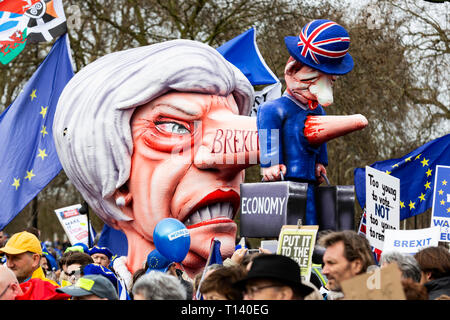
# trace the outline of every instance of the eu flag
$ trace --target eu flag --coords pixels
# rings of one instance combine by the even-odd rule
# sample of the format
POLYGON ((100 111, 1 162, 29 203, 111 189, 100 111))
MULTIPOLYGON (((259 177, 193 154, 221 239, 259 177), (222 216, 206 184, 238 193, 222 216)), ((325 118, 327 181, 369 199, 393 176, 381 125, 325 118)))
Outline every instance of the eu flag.
MULTIPOLYGON (((400 219, 402 220, 422 213, 432 207, 434 182, 436 170, 436 165, 450 165, 450 133, 425 144, 401 158, 376 162, 370 166, 376 169, 387 173, 400 179, 400 219)), ((366 196, 365 191, 365 168, 356 168, 354 171, 354 178, 356 195, 362 209, 365 205, 366 196)))
POLYGON ((276 76, 270 69, 265 62, 260 52, 256 43, 256 35, 253 27, 240 35, 230 40, 216 49, 228 61, 238 68, 248 79, 252 85, 259 85, 272 84, 278 82, 278 78, 276 76))
POLYGON ((41 64, 15 100, 0 116, 0 230, 6 226, 62 169, 54 144, 52 130, 53 119, 59 97, 66 84, 73 76, 73 72, 68 44, 68 38, 67 34, 56 40, 48 55, 41 64))

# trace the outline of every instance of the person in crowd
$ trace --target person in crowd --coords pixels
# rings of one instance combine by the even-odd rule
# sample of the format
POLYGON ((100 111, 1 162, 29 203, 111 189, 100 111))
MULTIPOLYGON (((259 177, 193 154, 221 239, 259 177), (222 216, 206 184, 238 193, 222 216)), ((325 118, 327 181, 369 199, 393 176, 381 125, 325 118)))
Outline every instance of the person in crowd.
POLYGON ((88 253, 92 258, 94 261, 94 263, 101 265, 107 268, 109 268, 113 254, 110 249, 106 247, 102 247, 94 246, 88 252, 88 253))
POLYGON ((300 272, 300 268, 297 262, 288 257, 275 254, 263 254, 254 258, 246 277, 234 283, 235 287, 243 292, 244 300, 302 300, 308 295, 313 292, 313 288, 302 283, 300 272))
POLYGON ((14 272, 4 265, 0 265, 0 300, 15 300, 16 296, 24 294, 15 275, 14 272))
POLYGON ((71 283, 71 284, 75 284, 78 279, 80 278, 81 274, 81 267, 90 264, 94 263, 94 262, 91 256, 86 253, 76 251, 74 252, 68 256, 66 261, 65 263, 66 267, 66 271, 65 271, 67 278, 68 276, 67 281, 71 283))
POLYGON ((1 232, 0 230, 0 247, 3 247, 6 243, 8 239, 8 236, 6 232, 2 230, 1 232))
POLYGON ((326 249, 323 258, 324 267, 323 265, 322 273, 328 278, 327 287, 330 291, 326 295, 325 299, 338 299, 343 297, 342 289, 340 283, 345 280, 353 278, 355 276, 366 272, 368 267, 375 264, 370 245, 366 238, 351 230, 344 230, 346 231, 332 232, 320 239, 319 244, 326 249))
POLYGON ((138 278, 132 289, 132 295, 134 300, 187 300, 187 293, 185 288, 179 279, 166 273, 152 270, 138 278))
POLYGON ((206 270, 206 272, 204 267, 200 272, 199 272, 196 274, 193 280, 193 292, 196 294, 199 289, 201 281, 207 278, 210 274, 216 270, 223 268, 224 268, 224 265, 222 264, 212 264, 208 266, 207 265, 206 270), (203 275, 204 271, 206 273, 203 275))
POLYGON ((224 267, 216 270, 210 273, 207 278, 205 278, 201 284, 200 291, 205 301, 206 300, 242 300, 243 296, 241 290, 236 289, 232 284, 242 279, 247 274, 244 268, 238 265, 239 266, 234 266, 224 267))
POLYGON ((442 295, 450 295, 450 254, 448 250, 441 246, 431 247, 425 248, 416 253, 414 257, 417 261, 421 269, 422 275, 421 282, 427 289, 430 300, 434 300, 442 295))
POLYGON ((421 280, 421 270, 419 265, 415 258, 411 255, 398 252, 383 252, 380 259, 380 263, 381 267, 383 267, 391 263, 396 263, 402 273, 402 279, 411 279, 419 284, 421 280))
POLYGON ((118 300, 118 296, 114 287, 110 280, 103 276, 98 274, 90 274, 79 278, 73 285, 62 287, 57 289, 58 292, 64 293, 71 296, 73 300, 118 300))
POLYGON ((51 283, 56 286, 59 286, 56 282, 50 279, 46 278, 43 270, 40 265, 41 256, 43 255, 41 245, 37 237, 34 234, 24 231, 15 234, 10 238, 4 247, 0 248, 0 252, 4 252, 7 258, 6 264, 15 274, 19 282, 22 283, 34 278, 38 278, 51 283))

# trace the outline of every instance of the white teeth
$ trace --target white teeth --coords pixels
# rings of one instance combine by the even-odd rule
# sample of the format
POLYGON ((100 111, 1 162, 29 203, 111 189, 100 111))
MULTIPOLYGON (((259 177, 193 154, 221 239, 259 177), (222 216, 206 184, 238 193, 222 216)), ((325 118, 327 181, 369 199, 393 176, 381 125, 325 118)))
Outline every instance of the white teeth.
POLYGON ((233 217, 233 206, 228 201, 224 203, 217 203, 206 206, 199 209, 189 216, 185 221, 185 225, 188 226, 202 222, 208 220, 221 217, 224 217, 232 219, 233 217))

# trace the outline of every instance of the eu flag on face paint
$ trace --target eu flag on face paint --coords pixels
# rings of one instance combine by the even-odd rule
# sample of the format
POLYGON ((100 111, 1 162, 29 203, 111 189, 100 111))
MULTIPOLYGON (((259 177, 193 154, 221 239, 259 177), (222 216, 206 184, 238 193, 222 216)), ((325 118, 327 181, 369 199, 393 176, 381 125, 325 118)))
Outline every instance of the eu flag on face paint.
MULTIPOLYGON (((432 207, 434 182, 436 170, 436 165, 450 165, 450 133, 425 144, 401 158, 376 162, 370 166, 376 169, 387 173, 400 179, 400 219, 402 220, 422 213, 432 207)), ((354 172, 354 178, 356 194, 358 201, 362 208, 365 206, 366 197, 365 190, 365 168, 356 168, 354 172)))
POLYGON ((53 139, 52 126, 55 111, 59 97, 66 84, 73 76, 73 72, 68 44, 68 36, 66 34, 55 41, 54 45, 45 59, 41 64, 15 100, 0 116, 0 231, 62 170, 56 151, 53 139))

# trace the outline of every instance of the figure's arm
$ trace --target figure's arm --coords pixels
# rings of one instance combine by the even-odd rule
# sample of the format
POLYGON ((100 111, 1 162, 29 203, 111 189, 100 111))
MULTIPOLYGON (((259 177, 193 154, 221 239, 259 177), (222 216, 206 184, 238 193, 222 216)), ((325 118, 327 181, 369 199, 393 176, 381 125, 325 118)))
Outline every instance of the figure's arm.
POLYGON ((273 102, 262 104, 258 112, 257 119, 258 132, 260 149, 260 158, 261 172, 264 181, 272 181, 281 180, 281 173, 286 174, 286 167, 283 163, 282 150, 283 149, 281 136, 284 110, 281 105, 273 102))

